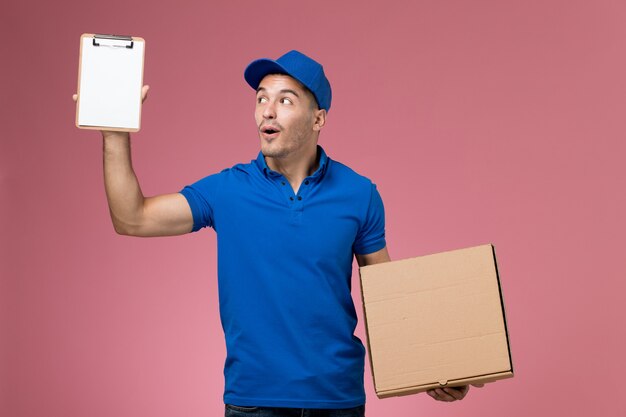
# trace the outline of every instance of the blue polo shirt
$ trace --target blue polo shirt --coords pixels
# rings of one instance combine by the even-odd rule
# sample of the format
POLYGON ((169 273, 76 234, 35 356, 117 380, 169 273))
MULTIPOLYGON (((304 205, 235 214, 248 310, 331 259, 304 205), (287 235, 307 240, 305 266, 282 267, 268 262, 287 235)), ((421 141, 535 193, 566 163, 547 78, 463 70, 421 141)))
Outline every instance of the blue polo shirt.
POLYGON ((248 164, 239 164, 185 187, 181 192, 186 198, 192 211, 195 231, 208 226, 216 230, 218 243, 218 282, 221 320, 226 339, 225 384, 224 402, 233 405, 308 408, 350 408, 366 403, 363 382, 365 348, 354 334, 357 319, 351 295, 351 278, 353 255, 372 253, 385 247, 384 212, 382 201, 374 183, 344 165, 329 158, 318 145, 319 168, 304 181, 296 194, 284 176, 269 169, 262 154, 248 164))

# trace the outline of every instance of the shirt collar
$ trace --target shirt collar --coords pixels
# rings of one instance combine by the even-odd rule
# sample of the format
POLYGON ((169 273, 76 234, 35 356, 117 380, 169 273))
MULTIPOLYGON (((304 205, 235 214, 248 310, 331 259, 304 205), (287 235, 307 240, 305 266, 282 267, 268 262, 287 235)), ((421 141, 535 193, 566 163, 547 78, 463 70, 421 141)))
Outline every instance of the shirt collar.
MULTIPOLYGON (((319 157, 319 165, 317 169, 309 178, 321 178, 325 173, 329 164, 330 158, 326 154, 324 150, 321 146, 317 145, 317 150, 319 157)), ((261 151, 260 151, 255 162, 260 171, 267 177, 274 178, 283 175, 269 168, 261 151)))

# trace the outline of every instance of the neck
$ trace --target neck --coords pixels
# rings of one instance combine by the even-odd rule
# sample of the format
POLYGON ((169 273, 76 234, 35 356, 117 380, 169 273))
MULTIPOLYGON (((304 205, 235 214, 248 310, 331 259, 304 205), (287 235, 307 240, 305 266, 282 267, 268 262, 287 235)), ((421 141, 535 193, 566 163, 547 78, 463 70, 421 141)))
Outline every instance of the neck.
POLYGON ((319 163, 316 142, 311 147, 307 147, 303 152, 284 158, 265 157, 266 163, 271 170, 281 173, 289 182, 296 193, 303 180, 314 173, 318 167, 319 163))

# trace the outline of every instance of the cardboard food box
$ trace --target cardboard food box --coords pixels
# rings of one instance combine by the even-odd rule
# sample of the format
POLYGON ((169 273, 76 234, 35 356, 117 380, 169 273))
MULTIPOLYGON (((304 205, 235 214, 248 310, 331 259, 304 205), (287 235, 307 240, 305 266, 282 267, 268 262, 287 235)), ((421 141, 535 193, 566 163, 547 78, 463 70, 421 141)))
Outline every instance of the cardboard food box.
POLYGON ((379 398, 416 393, 439 387, 489 382, 513 376, 513 370, 503 302, 494 249, 491 244, 362 267, 360 277, 369 355, 376 393, 379 398))

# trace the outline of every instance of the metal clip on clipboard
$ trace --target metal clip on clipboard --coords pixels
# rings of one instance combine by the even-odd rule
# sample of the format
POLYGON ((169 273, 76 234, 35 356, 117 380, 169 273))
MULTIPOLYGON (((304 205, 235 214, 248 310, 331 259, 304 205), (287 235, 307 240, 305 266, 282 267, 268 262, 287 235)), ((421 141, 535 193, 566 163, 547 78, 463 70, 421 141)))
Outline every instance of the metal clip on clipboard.
MULTIPOLYGON (((95 34, 93 38, 93 43, 92 41, 93 46, 100 46, 100 43, 96 42, 96 39, 106 39, 110 40, 127 41, 131 43, 128 45, 123 45, 127 48, 132 49, 134 45, 134 44, 133 40, 131 36, 119 35, 97 34, 95 34)), ((120 47, 122 46, 117 46, 120 47)))

